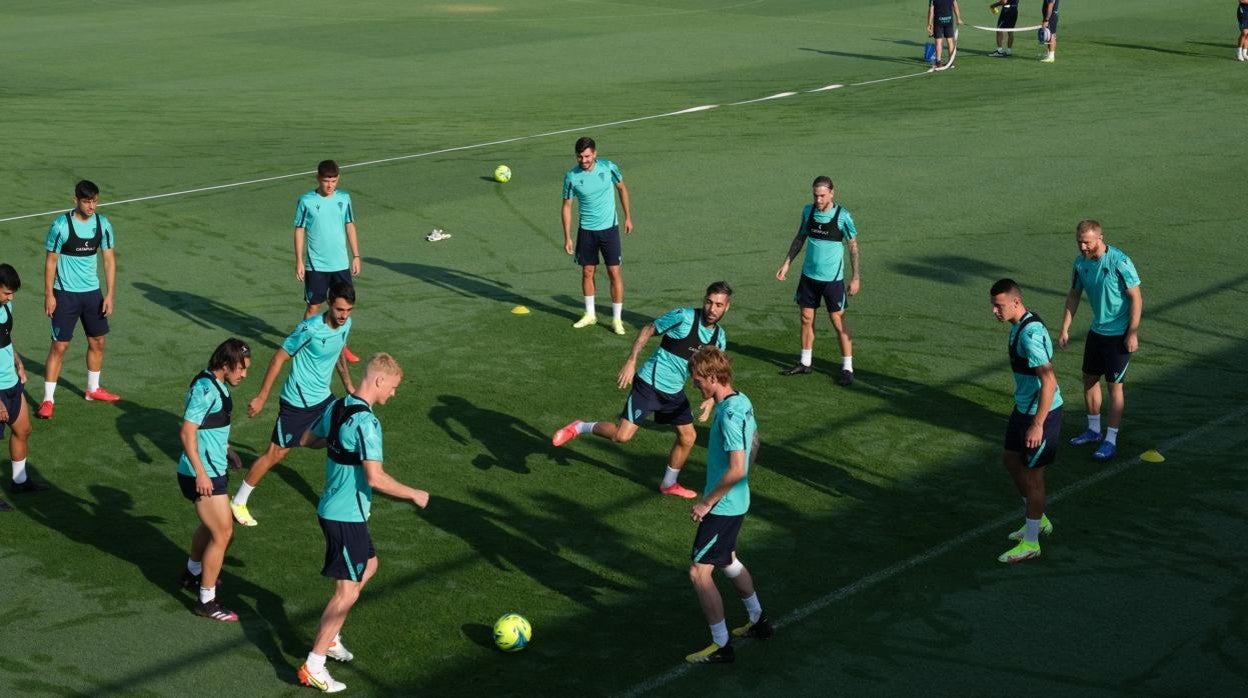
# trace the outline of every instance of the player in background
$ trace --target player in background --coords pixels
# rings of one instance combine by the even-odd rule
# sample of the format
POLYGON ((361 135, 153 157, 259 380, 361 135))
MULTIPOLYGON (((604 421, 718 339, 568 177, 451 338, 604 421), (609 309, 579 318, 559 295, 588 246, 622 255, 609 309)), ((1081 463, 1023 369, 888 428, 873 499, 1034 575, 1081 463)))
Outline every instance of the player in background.
MULTIPOLYGON (((304 283, 306 308, 305 319, 318 314, 326 298, 329 287, 335 282, 351 283, 362 270, 357 233, 350 194, 338 188, 340 169, 334 160, 325 160, 318 163, 317 174, 318 188, 302 195, 297 202, 294 220, 294 239, 296 278, 304 283)), ((359 362, 359 358, 344 346, 343 355, 349 363, 359 362)))
POLYGON ((194 376, 187 391, 180 437, 183 448, 177 467, 177 477, 183 496, 193 503, 200 523, 192 538, 190 553, 182 577, 182 586, 198 591, 198 602, 193 609, 196 615, 224 622, 238 622, 237 614, 222 606, 216 599, 216 587, 226 551, 232 538, 233 523, 229 506, 228 479, 228 463, 235 456, 228 445, 233 405, 230 388, 238 386, 245 377, 250 366, 250 347, 240 340, 231 337, 215 349, 206 368, 194 376))
POLYGON ((1105 244, 1101 225, 1096 220, 1085 219, 1076 226, 1076 240, 1080 254, 1074 261, 1071 288, 1066 298, 1059 344, 1064 349, 1068 344, 1070 326, 1079 305, 1081 296, 1086 290, 1092 314, 1091 326, 1085 342, 1082 372, 1088 429, 1069 441, 1073 445, 1101 442, 1092 457, 1100 462, 1114 457, 1125 404, 1124 383, 1131 356, 1138 348, 1143 303, 1139 276, 1131 259, 1119 249, 1105 244), (1103 426, 1101 416, 1102 395, 1099 381, 1103 375, 1109 404, 1107 417, 1103 426))
MULTIPOLYGON (((620 443, 631 440, 644 420, 653 412, 656 423, 674 425, 677 435, 660 488, 660 493, 692 499, 697 493, 680 485, 678 477, 696 440, 691 407, 684 390, 689 377, 689 359, 700 347, 713 346, 723 350, 727 344, 725 334, 719 323, 730 307, 732 290, 726 281, 717 281, 708 286, 701 308, 676 308, 640 329, 629 356, 617 377, 617 387, 623 389, 631 384, 632 389, 617 423, 573 421, 554 434, 552 441, 555 446, 561 446, 580 435, 589 433, 620 443), (640 351, 654 334, 662 336, 661 345, 638 371, 637 362, 640 351)), ((701 405, 700 421, 707 421, 712 403, 708 400, 701 405)))
POLYGON ((1237 13, 1237 18, 1239 30, 1237 54, 1237 60, 1242 61, 1248 61, 1248 0, 1238 0, 1237 13))
POLYGON ((354 389, 346 361, 342 355, 352 324, 350 316, 355 303, 355 288, 349 283, 334 280, 328 291, 329 308, 325 313, 303 320, 277 350, 266 371, 260 391, 248 404, 248 415, 253 418, 262 410, 284 362, 289 359, 293 364, 280 393, 278 415, 267 450, 254 462, 231 503, 231 510, 237 522, 248 527, 258 525, 248 508, 249 497, 272 467, 282 461, 333 400, 330 385, 335 369, 348 394, 354 389))
MULTIPOLYGON (((9 489, 12 494, 23 494, 45 490, 46 486, 30 477, 26 467, 29 437, 32 429, 29 411, 25 404, 24 389, 26 374, 23 363, 13 344, 12 333, 14 325, 13 298, 22 285, 17 269, 4 262, 0 267, 0 438, 3 438, 6 425, 11 432, 9 443, 12 476, 9 489)), ((0 500, 0 512, 9 510, 8 504, 0 500)))
MULTIPOLYGON (((1017 25, 1019 0, 998 0, 989 5, 990 9, 999 13, 996 25, 998 29, 1014 29, 1017 25)), ((996 36, 996 50, 988 55, 992 57, 1007 57, 1012 56, 1012 49, 1014 44, 1015 32, 1009 31, 997 31, 996 36), (1006 42, 1003 48, 1003 41, 1006 42)))
POLYGON ((939 68, 942 64, 942 48, 941 39, 945 38, 948 48, 951 61, 956 49, 956 35, 955 18, 957 26, 963 24, 958 5, 956 0, 929 0, 929 9, 927 19, 927 31, 933 38, 935 43, 936 59, 935 65, 939 68))
POLYGON ((109 331, 108 317, 113 313, 116 275, 113 228, 107 218, 98 212, 99 188, 92 181, 82 180, 75 185, 75 209, 54 219, 46 237, 45 284, 45 313, 51 320, 51 343, 45 366, 44 397, 36 415, 43 419, 53 419, 56 387, 66 351, 72 338, 75 324, 81 322, 88 344, 86 355, 87 379, 85 398, 89 401, 116 402, 120 397, 99 387, 106 338, 109 331), (101 294, 97 262, 102 257, 107 293, 101 294))
POLYGON ((1042 0, 1042 31, 1047 31, 1049 38, 1047 44, 1047 52, 1040 60, 1045 63, 1054 63, 1056 50, 1060 0, 1042 0))
POLYGON ((990 289, 990 300, 993 314, 999 321, 1011 324, 1007 349, 1015 384, 1015 405, 1010 416, 1004 440, 1003 463, 1025 504, 1025 521, 1023 527, 1009 535, 1009 539, 1018 541, 1017 545, 999 556, 998 562, 1017 563, 1040 555, 1039 533, 1051 534, 1053 528, 1045 512, 1044 467, 1054 462, 1061 430, 1062 399, 1052 362, 1053 349, 1049 333, 1040 318, 1025 308, 1019 286, 1010 278, 998 280, 990 289))
POLYGON ((691 554, 690 579, 711 632, 712 644, 700 651, 687 655, 686 661, 693 664, 733 662, 735 657, 725 619, 723 601, 711 575, 717 567, 730 579, 746 609, 750 621, 732 631, 732 636, 765 639, 773 635, 773 629, 759 602, 751 575, 736 555, 737 539, 750 504, 749 473, 757 455, 759 444, 753 406, 749 399, 734 388, 731 363, 723 352, 713 347, 703 347, 689 360, 693 381, 704 397, 716 402, 715 419, 709 431, 707 481, 702 496, 692 508, 691 519, 699 524, 691 554))
POLYGON ((313 646, 297 675, 301 683, 331 693, 343 690, 347 687, 331 677, 325 666, 327 656, 346 663, 355 657, 342 643, 340 631, 364 587, 377 571, 378 562, 368 527, 373 492, 408 501, 423 509, 428 505, 429 492, 409 487, 397 481, 383 469, 383 443, 381 425, 371 409, 393 397, 402 377, 401 368, 389 354, 378 353, 369 360, 357 391, 331 403, 309 432, 302 435, 301 444, 311 447, 327 448, 325 487, 316 512, 326 543, 322 575, 335 579, 335 590, 321 617, 313 646))
POLYGON ((624 289, 620 267, 622 254, 615 200, 617 193, 624 216, 624 232, 631 235, 633 227, 629 194, 619 169, 612 161, 598 158, 595 141, 588 137, 580 137, 574 147, 577 164, 564 175, 561 215, 565 251, 582 267, 582 287, 586 313, 572 326, 579 329, 596 323, 595 296, 595 273, 600 255, 607 268, 612 304, 612 331, 618 335, 626 335, 622 320, 624 289), (571 236, 572 198, 578 200, 578 227, 575 247, 571 236))
POLYGON ((842 357, 842 368, 838 383, 846 387, 853 382, 852 337, 844 316, 847 300, 844 278, 844 256, 847 249, 850 257, 852 276, 848 285, 848 296, 857 295, 860 285, 860 274, 857 232, 851 215, 846 209, 834 203, 834 184, 828 176, 818 176, 812 183, 813 203, 804 206, 798 231, 782 264, 775 275, 779 281, 786 280, 790 266, 809 237, 810 246, 806 253, 795 298, 800 311, 801 329, 801 351, 798 363, 784 371, 783 375, 811 374, 813 354, 815 312, 820 306, 821 300, 827 304, 830 319, 836 332, 842 357))

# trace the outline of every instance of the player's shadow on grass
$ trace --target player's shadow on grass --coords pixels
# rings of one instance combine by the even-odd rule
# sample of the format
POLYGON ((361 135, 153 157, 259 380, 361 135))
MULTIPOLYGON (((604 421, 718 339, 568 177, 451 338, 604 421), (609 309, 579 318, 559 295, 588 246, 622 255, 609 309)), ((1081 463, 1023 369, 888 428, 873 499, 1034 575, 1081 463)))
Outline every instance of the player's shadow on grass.
POLYGON ((284 338, 285 333, 264 321, 217 300, 180 290, 160 288, 146 282, 134 282, 133 287, 142 292, 146 300, 165 308, 196 325, 205 329, 219 328, 231 335, 275 349, 279 344, 268 337, 284 338))
POLYGON ((363 260, 366 264, 375 265, 411 277, 460 296, 481 298, 498 301, 510 305, 524 305, 534 310, 565 317, 574 320, 580 316, 565 308, 557 307, 512 291, 510 285, 491 278, 459 270, 411 262, 398 262, 369 257, 363 260))
POLYGON ((1092 41, 1091 44, 1115 48, 1173 55, 1204 58, 1216 58, 1205 52, 1196 52, 1162 48, 1157 46, 1097 41, 1092 41))
POLYGON ((166 464, 178 460, 182 452, 182 448, 179 435, 182 421, 181 416, 163 409, 146 407, 124 399, 114 405, 122 411, 115 422, 118 433, 133 452, 136 459, 146 465, 155 462, 154 454, 145 448, 140 438, 158 449, 164 456, 162 463, 166 464))
MULTIPOLYGON (((625 323, 630 335, 635 335, 635 330, 645 325, 652 323, 656 318, 629 310, 625 308, 622 312, 621 319, 625 323)), ((574 309, 568 316, 573 319, 580 319, 584 311, 583 302, 583 297, 577 298, 563 294, 554 296, 552 300, 561 306, 566 306, 574 309)), ((608 322, 611 316, 608 314, 609 308, 601 308, 598 314, 600 328, 604 331, 611 331, 608 322)), ((601 292, 604 284, 600 284, 598 288, 601 292)))
POLYGON ((963 285, 978 281, 992 282, 1010 274, 1010 269, 1000 265, 960 255, 942 254, 923 257, 913 261, 892 262, 892 267, 898 272, 908 276, 927 279, 953 285, 963 285))
MULTIPOLYGON (((37 383, 35 377, 46 376, 46 365, 36 360, 30 358, 26 351, 20 352, 27 377, 27 387, 24 392, 27 397, 27 404, 36 408, 42 403, 42 396, 30 392, 37 383)), ((67 360, 63 365, 61 375, 58 379, 57 385, 58 389, 62 388, 81 398, 85 396, 84 390, 75 383, 67 380, 65 376, 65 366, 68 362, 68 357, 73 351, 71 343, 71 350, 66 354, 67 360)), ((85 342, 82 351, 85 352, 85 342)), ((83 366, 79 362, 77 366, 83 366)))
MULTIPOLYGON (((300 473, 283 462, 275 465, 271 472, 276 474, 284 482, 294 490, 315 509, 319 504, 320 496, 300 473)), ((312 451, 321 455, 312 456, 315 463, 315 472, 322 472, 324 468, 324 451, 312 451)), ((246 467, 250 467, 251 461, 244 461, 246 467)), ((303 451, 307 449, 299 449, 303 451)))
MULTIPOLYGON (((915 58, 906 58, 895 56, 856 53, 805 47, 799 47, 799 50, 817 53, 830 56, 839 57, 845 57, 884 62, 909 64, 915 62, 915 58)), ((917 60, 921 61, 921 57, 917 60)))
MULTIPOLYGON (((30 495, 22 509, 33 521, 58 532, 75 543, 91 547, 131 565, 154 587, 179 602, 189 613, 196 600, 194 592, 181 588, 180 576, 187 557, 187 549, 167 537, 156 525, 167 523, 162 517, 136 513, 134 498, 127 491, 104 485, 94 484, 88 489, 94 501, 73 495, 46 480, 49 490, 30 495)), ((282 658, 283 652, 297 656, 306 645, 306 640, 295 636, 280 597, 240 576, 225 572, 218 595, 224 605, 238 611, 244 634, 270 661, 278 678, 288 683, 296 681, 295 669, 282 658), (243 598, 253 599, 253 608, 241 602, 243 598)), ((65 577, 77 583, 90 580, 81 593, 110 608, 115 597, 135 598, 143 595, 120 578, 115 581, 108 575, 102 574, 89 554, 65 564, 47 565, 39 574, 50 577, 65 577)), ((191 504, 185 501, 186 544, 198 522, 191 504)), ((133 688, 143 677, 128 676, 125 686, 95 687, 102 693, 133 688)), ((227 567, 239 564, 237 560, 227 557, 227 567)), ((152 674, 164 673, 163 669, 151 669, 152 674)), ((171 497, 176 489, 170 477, 171 497)))

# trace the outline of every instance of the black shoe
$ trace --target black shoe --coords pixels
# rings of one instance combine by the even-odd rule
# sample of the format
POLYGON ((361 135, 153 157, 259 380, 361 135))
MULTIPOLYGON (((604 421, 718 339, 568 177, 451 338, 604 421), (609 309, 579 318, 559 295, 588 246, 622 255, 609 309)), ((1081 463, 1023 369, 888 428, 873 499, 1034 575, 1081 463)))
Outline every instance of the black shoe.
POLYGON ((29 478, 21 483, 10 483, 10 494, 22 494, 49 490, 49 486, 37 481, 32 478, 29 478))
POLYGON ((0 497, 0 512, 10 512, 13 510, 11 505, 7 504, 9 503, 0 497))
POLYGON ((774 630, 767 617, 763 615, 756 621, 735 629, 732 631, 732 635, 736 637, 760 639, 760 640, 769 638, 774 634, 774 630))
POLYGON ((239 619, 236 613, 229 610, 224 607, 214 599, 205 603, 197 603, 193 610, 195 615, 225 622, 238 622, 239 619))
POLYGON ((799 362, 790 368, 783 371, 781 371, 781 375, 789 376, 798 375, 810 374, 812 370, 811 366, 805 365, 799 362))
POLYGON ((853 371, 849 370, 842 370, 837 383, 842 386, 850 386, 853 382, 853 371))

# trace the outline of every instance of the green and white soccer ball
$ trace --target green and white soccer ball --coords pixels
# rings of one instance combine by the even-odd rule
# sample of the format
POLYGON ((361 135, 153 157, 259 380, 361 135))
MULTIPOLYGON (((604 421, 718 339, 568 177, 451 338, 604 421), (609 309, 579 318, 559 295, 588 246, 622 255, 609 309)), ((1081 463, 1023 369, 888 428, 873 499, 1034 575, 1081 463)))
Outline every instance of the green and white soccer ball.
POLYGON ((509 167, 505 165, 499 165, 493 172, 494 180, 500 183, 507 183, 512 177, 512 173, 509 167))
POLYGON ((514 613, 509 613, 500 617, 494 625, 493 634, 495 644, 502 650, 508 652, 516 652, 525 648, 532 639, 532 630, 529 622, 521 615, 514 613))

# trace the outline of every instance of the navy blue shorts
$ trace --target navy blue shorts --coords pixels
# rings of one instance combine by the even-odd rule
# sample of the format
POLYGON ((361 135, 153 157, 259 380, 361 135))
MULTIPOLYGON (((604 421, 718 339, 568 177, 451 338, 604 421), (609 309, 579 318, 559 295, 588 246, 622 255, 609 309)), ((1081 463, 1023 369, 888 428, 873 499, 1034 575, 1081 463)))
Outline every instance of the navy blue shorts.
POLYGON ((621 264, 622 256, 622 250, 618 225, 614 225, 607 229, 595 231, 578 228, 575 252, 575 259, 577 264, 583 266, 595 266, 599 263, 600 251, 602 262, 608 266, 617 266, 621 264))
POLYGON ((1123 383, 1132 354, 1126 350, 1125 335, 1107 336, 1090 331, 1086 337, 1082 370, 1085 375, 1102 376, 1110 383, 1123 383))
POLYGON ((299 407, 279 399, 279 413, 271 435, 271 442, 282 448, 298 448, 303 434, 309 430, 323 414, 334 399, 332 394, 322 402, 310 407, 299 407))
MULTIPOLYGON (((180 488, 184 497, 192 502, 197 502, 201 496, 196 489, 196 478, 193 476, 188 476, 182 473, 177 474, 180 488)), ((228 495, 228 474, 216 477, 210 477, 213 487, 212 496, 224 495, 228 495)))
POLYGON ((11 424, 17 420, 24 406, 24 383, 18 382, 11 387, 0 391, 0 402, 2 402, 8 414, 8 419, 4 422, 0 422, 0 438, 4 438, 5 428, 5 424, 11 424))
POLYGON ((326 541, 325 558, 322 575, 327 577, 358 582, 362 580, 368 560, 377 556, 366 523, 362 522, 344 522, 324 519, 318 516, 318 520, 326 541))
POLYGON ((744 515, 730 516, 707 514, 700 523, 692 549, 691 559, 694 564, 709 564, 719 567, 724 567, 732 563, 738 536, 744 519, 744 515))
POLYGON ((1015 408, 1010 417, 1004 440, 1004 451, 1021 453, 1028 468, 1042 467, 1054 462, 1060 437, 1062 414, 1062 406, 1050 411, 1043 424, 1043 434, 1040 446, 1034 450, 1026 448, 1026 433, 1033 419, 1033 415, 1025 415, 1015 408))
POLYGON ((100 290, 81 292, 72 292, 53 289, 53 293, 56 301, 56 307, 51 317, 51 340, 57 342, 67 342, 72 340, 75 326, 80 320, 85 333, 89 337, 107 336, 109 329, 108 321, 103 312, 103 298, 100 290))
POLYGON ((956 30, 953 21, 945 22, 935 21, 933 25, 933 38, 938 40, 943 38, 954 39, 956 30))
POLYGON ((819 281, 802 274, 795 295, 795 301, 799 307, 815 309, 820 307, 821 301, 826 303, 828 312, 836 312, 844 310, 847 306, 847 298, 843 280, 831 281, 819 281))
POLYGON ((1048 22, 1048 29, 1052 35, 1056 35, 1058 30, 1059 10, 1060 0, 1045 0, 1042 4, 1041 20, 1044 21, 1044 8, 1051 3, 1053 6, 1048 22))
POLYGON ((642 379, 634 377, 631 391, 621 415, 622 418, 635 424, 640 424, 652 413, 657 424, 685 425, 693 422, 691 407, 687 397, 683 391, 677 394, 670 394, 659 391, 642 379))
POLYGON ((1242 4, 1237 7, 1237 18, 1241 31, 1248 31, 1248 6, 1242 5, 1242 4))
POLYGON ((344 270, 326 272, 322 271, 306 270, 304 275, 305 293, 305 302, 309 305, 319 305, 326 301, 329 288, 335 282, 340 281, 349 284, 353 283, 350 269, 344 270))
POLYGON ((1018 17, 1017 6, 1010 8, 1003 8, 998 18, 997 24, 997 28, 1004 29, 1011 29, 1016 27, 1018 17))

